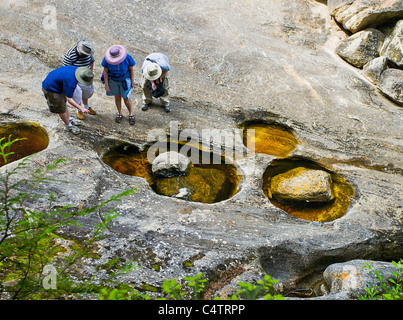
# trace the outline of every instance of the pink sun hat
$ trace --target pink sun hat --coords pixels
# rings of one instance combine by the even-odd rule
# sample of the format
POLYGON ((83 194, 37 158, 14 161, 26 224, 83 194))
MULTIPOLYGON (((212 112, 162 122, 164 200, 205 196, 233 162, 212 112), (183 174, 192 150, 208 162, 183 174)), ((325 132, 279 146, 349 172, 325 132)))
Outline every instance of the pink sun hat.
POLYGON ((105 54, 105 58, 106 62, 112 65, 117 65, 124 61, 126 59, 127 55, 127 50, 124 46, 120 45, 114 45, 107 50, 105 54))

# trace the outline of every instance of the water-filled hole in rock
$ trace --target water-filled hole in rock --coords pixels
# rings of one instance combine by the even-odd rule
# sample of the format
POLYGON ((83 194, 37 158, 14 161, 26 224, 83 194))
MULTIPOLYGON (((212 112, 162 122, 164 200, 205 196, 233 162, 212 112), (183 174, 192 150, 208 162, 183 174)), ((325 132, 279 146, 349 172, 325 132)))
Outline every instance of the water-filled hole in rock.
POLYGON ((243 141, 245 146, 250 149, 254 148, 254 152, 267 154, 275 156, 279 158, 285 158, 297 147, 298 142, 293 133, 292 130, 284 125, 274 122, 267 122, 263 120, 253 120, 242 123, 241 127, 243 128, 243 141))
POLYGON ((339 175, 330 171, 316 163, 303 159, 276 159, 267 168, 263 176, 263 192, 268 197, 272 204, 291 215, 301 219, 313 221, 328 222, 343 217, 351 203, 351 199, 354 195, 354 189, 339 175), (288 187, 290 192, 283 191, 288 187))
MULTIPOLYGON (((47 131, 39 125, 35 123, 25 122, 20 123, 6 123, 0 124, 0 139, 3 139, 2 142, 3 143, 17 139, 24 139, 15 142, 9 147, 5 148, 5 153, 13 153, 8 156, 7 163, 13 162, 44 150, 49 146, 49 137, 47 131)), ((0 157, 0 167, 5 165, 4 157, 0 157)))
POLYGON ((129 175, 145 178, 153 190, 158 194, 166 196, 178 198, 195 202, 214 203, 222 201, 230 198, 236 194, 240 177, 236 167, 230 163, 226 163, 225 159, 219 155, 210 152, 204 151, 200 148, 177 142, 162 143, 161 146, 152 150, 148 147, 141 151, 138 147, 127 143, 123 143, 107 150, 101 157, 103 162, 118 172, 129 175), (159 155, 173 150, 178 151, 187 156, 190 162, 185 173, 169 177, 161 177, 153 173, 152 168, 153 161, 159 155))

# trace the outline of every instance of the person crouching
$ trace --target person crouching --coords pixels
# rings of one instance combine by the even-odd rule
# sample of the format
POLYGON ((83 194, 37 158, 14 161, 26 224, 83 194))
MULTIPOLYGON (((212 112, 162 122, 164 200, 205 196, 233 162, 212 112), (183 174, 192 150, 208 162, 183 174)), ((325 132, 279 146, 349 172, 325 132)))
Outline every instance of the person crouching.
POLYGON ((70 117, 67 106, 67 102, 83 113, 89 113, 89 110, 76 103, 73 98, 74 93, 79 83, 89 87, 93 82, 94 75, 92 71, 87 67, 64 66, 56 69, 50 72, 42 83, 42 90, 46 99, 50 112, 59 114, 67 129, 74 134, 80 134, 81 130, 77 126, 81 124, 80 120, 70 117))

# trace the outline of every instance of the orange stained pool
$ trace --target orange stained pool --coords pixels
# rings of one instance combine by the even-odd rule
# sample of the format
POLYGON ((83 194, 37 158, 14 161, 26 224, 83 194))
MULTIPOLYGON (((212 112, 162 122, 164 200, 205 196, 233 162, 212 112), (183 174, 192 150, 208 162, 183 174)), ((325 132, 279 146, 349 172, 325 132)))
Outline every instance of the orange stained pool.
MULTIPOLYGON (((10 140, 11 141, 18 139, 22 139, 11 144, 11 146, 5 148, 4 152, 11 153, 7 159, 7 164, 20 159, 21 159, 38 152, 42 151, 48 147, 49 143, 49 139, 46 129, 35 123, 24 122, 22 123, 10 123, 0 124, 0 139, 2 139, 1 144, 3 145, 10 140)), ((4 157, 0 157, 0 167, 5 165, 5 161, 4 157)))
POLYGON ((244 129, 243 140, 246 147, 253 149, 257 153, 262 153, 272 155, 281 158, 287 157, 296 147, 298 143, 293 133, 280 125, 263 123, 252 123, 245 126, 244 129))

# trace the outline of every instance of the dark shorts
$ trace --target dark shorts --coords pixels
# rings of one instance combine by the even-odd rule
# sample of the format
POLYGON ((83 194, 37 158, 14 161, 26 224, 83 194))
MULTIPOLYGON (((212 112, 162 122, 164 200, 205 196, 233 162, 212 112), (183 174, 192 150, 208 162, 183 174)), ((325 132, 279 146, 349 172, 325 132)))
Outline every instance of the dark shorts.
POLYGON ((62 94, 60 93, 50 92, 42 88, 45 98, 46 98, 49 109, 52 113, 62 114, 66 112, 66 97, 62 94))

